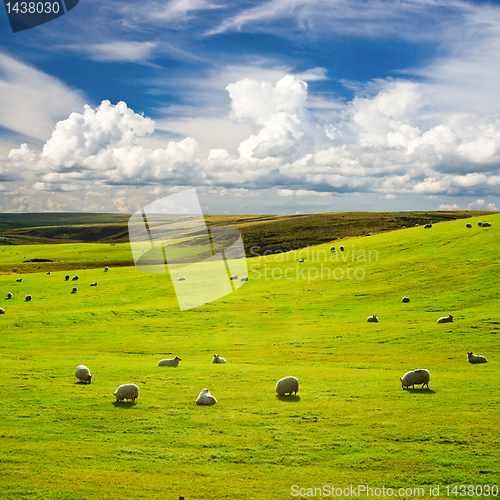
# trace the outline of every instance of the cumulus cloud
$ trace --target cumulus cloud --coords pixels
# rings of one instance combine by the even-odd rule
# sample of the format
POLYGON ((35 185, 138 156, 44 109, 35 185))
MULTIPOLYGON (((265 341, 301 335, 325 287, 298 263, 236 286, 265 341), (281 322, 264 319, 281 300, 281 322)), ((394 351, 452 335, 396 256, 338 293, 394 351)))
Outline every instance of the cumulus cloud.
MULTIPOLYGON (((257 190, 276 189, 277 198, 318 198, 334 193, 372 193, 389 200, 400 194, 466 196, 477 198, 476 207, 488 204, 487 196, 496 195, 500 186, 500 122, 498 117, 475 113, 441 113, 430 85, 404 80, 377 81, 372 95, 357 96, 349 103, 336 102, 330 115, 317 115, 308 107, 308 84, 290 74, 275 82, 242 79, 227 86, 231 104, 231 119, 246 124, 251 133, 240 142, 238 151, 232 154, 223 148, 213 148, 201 156, 196 156, 198 142, 190 136, 153 149, 142 146, 141 140, 154 133, 155 123, 151 119, 136 113, 123 102, 114 105, 105 100, 95 109, 85 105, 82 113, 73 113, 66 119, 59 122, 41 152, 32 152, 24 145, 0 160, 0 175, 6 176, 24 166, 36 172, 35 190, 46 193, 83 190, 88 193, 125 186, 154 186, 152 193, 159 196, 181 186, 204 186, 218 189, 220 195, 245 196, 257 190)), ((136 207, 125 191, 113 194, 113 207, 120 211, 130 211, 136 207)), ((88 195, 87 206, 99 197, 88 195)))

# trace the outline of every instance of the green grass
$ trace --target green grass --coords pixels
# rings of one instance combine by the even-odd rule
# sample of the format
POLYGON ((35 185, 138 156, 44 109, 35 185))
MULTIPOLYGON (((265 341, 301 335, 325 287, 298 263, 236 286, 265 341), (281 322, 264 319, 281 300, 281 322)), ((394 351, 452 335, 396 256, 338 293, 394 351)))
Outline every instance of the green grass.
POLYGON ((46 275, 43 268, 24 275, 22 284, 15 281, 19 273, 0 275, 0 305, 6 313, 0 316, 1 409, 0 442, 0 498, 16 499, 178 499, 274 499, 291 497, 291 486, 309 487, 367 485, 401 488, 451 484, 498 484, 500 480, 499 435, 500 414, 499 369, 500 215, 490 215, 491 228, 465 228, 466 219, 439 223, 427 230, 421 227, 334 242, 346 250, 337 263, 327 244, 293 253, 250 259, 249 281, 235 293, 195 309, 180 312, 168 275, 143 274, 132 267, 101 269, 109 261, 130 259, 128 245, 63 245, 0 247, 0 265, 10 266, 21 255, 52 258, 79 271, 78 293, 70 294, 73 283, 64 282, 64 268, 46 275), (415 368, 426 368, 431 372, 430 390, 402 390, 398 377, 415 368), (273 390, 278 379, 289 374, 300 378, 300 396, 277 398, 273 390), (135 404, 114 402, 113 392, 121 383, 136 382, 142 392, 135 404), (204 386, 219 400, 214 407, 200 408, 193 403, 204 386), (91 385, 79 384, 73 374, 76 366, 83 363, 89 367, 94 378, 91 385), (158 368, 157 360, 177 355, 182 358, 179 368, 158 368), (484 366, 466 363, 467 350, 489 357, 484 366), (314 278, 322 266, 341 279, 314 278), (226 357, 228 365, 211 365, 214 352, 226 357), (437 318, 452 313, 455 323, 437 325, 437 318), (99 263, 97 268, 83 270, 83 259, 99 263), (380 323, 366 323, 366 316, 376 313, 380 323), (363 279, 347 279, 347 272, 356 272, 363 279), (23 302, 27 292, 33 296, 32 302, 23 302), (406 293, 412 302, 400 303, 406 293), (9 291, 15 295, 11 300, 4 299, 9 291))

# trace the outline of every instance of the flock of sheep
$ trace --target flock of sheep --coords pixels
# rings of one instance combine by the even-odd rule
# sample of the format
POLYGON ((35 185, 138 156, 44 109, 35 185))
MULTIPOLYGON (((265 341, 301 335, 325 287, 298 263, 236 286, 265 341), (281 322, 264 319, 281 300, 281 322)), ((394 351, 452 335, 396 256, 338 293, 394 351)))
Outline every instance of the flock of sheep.
MULTIPOLYGON (((136 384, 128 383, 119 386, 114 393, 117 402, 126 401, 131 400, 133 404, 139 396, 139 388, 136 384)), ((289 376, 278 381, 275 389, 278 396, 283 396, 287 394, 292 395, 293 392, 296 395, 299 390, 299 383, 297 377, 289 376)), ((204 388, 200 393, 196 400, 196 404, 202 406, 209 406, 217 403, 216 398, 210 394, 210 389, 204 388)), ((75 376, 81 382, 91 384, 92 376, 87 366, 83 365, 78 365, 75 370, 75 376)), ((183 360, 177 356, 173 358, 163 359, 158 362, 157 366, 164 367, 179 367, 179 362, 183 360)), ((214 364, 226 364, 226 360, 217 354, 215 354, 211 362, 214 364)))

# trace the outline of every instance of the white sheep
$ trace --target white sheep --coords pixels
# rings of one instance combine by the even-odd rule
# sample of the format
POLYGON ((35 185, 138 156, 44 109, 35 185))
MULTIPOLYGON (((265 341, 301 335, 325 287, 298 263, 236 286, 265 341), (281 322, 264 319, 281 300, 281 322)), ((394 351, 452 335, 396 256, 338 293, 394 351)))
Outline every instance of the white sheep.
POLYGON ((205 406, 212 405, 217 403, 217 401, 215 397, 211 395, 209 389, 204 388, 200 393, 196 401, 196 404, 205 406))
POLYGON ((340 251, 344 252, 342 251, 344 251, 344 247, 342 244, 340 247, 340 251))
POLYGON ((73 287, 72 290, 71 294, 72 293, 76 293, 78 291, 77 287, 73 287))
POLYGON ((13 294, 9 292, 7 295, 7 298, 10 299, 13 297, 13 294))
POLYGON ((117 402, 124 400, 128 400, 130 399, 133 403, 139 396, 139 387, 135 384, 129 383, 131 384, 126 384, 120 385, 114 393, 114 395, 116 398, 117 402))
POLYGON ((90 373, 89 369, 84 365, 78 365, 75 371, 75 375, 79 380, 83 382, 88 382, 90 385, 92 376, 90 373))
POLYGON ((29 294, 25 296, 25 301, 30 301, 32 300, 32 296, 29 294))
POLYGON ((452 315, 450 315, 446 317, 442 317, 437 320, 437 323, 444 323, 453 322, 454 319, 452 315))
POLYGON ((430 374, 428 370, 424 369, 417 369, 412 371, 408 372, 401 378, 400 377, 401 384, 403 388, 411 386, 413 389, 415 384, 422 384, 421 389, 425 384, 429 390, 430 374))
POLYGON ((236 274, 235 276, 231 276, 230 279, 231 280, 237 280, 238 278, 238 277, 236 274))
POLYGON ((409 297, 405 295, 402 299, 403 304, 404 303, 406 303, 410 302, 410 301, 409 297))
POLYGON ((182 359, 176 356, 176 357, 169 359, 163 359, 158 362, 158 366, 162 366, 177 367, 182 359))
POLYGON ((109 269, 107 265, 104 269, 104 272, 107 272, 109 269))
POLYGON ((374 315, 368 317, 366 321, 369 322, 377 322, 379 321, 377 315, 374 314, 374 315))
POLYGON ((97 282, 92 282, 94 283, 90 283, 90 286, 97 286, 97 282))
POLYGON ((16 279, 16 282, 22 282, 23 280, 23 278, 20 278, 16 279))
POLYGON ((296 395, 299 391, 299 382, 297 378, 293 376, 288 376, 279 380, 276 385, 276 394, 279 396, 283 396, 287 394, 292 395, 293 392, 296 395))
POLYGON ((47 271, 46 274, 49 275, 52 273, 49 271, 47 271))
POLYGON ((72 281, 75 281, 79 279, 79 277, 78 276, 74 276, 72 279, 72 281))
POLYGON ((471 223, 467 223, 466 226, 466 228, 472 228, 472 224, 471 223))
POLYGON ((426 228, 432 228, 432 224, 430 223, 426 224, 425 224, 424 228, 428 229, 426 228))
POLYGON ((482 227, 483 223, 484 222, 480 221, 476 224, 480 227, 482 227))
POLYGON ((487 358, 483 356, 478 355, 474 355, 472 352, 468 352, 467 355, 467 359, 469 363, 474 364, 481 363, 485 363, 487 362, 487 358))
POLYGON ((491 223, 489 222, 483 222, 482 225, 483 229, 485 227, 491 227, 491 223))
POLYGON ((211 362, 211 363, 218 364, 226 364, 226 360, 222 357, 221 357, 217 354, 215 354, 211 362))
POLYGON ((248 281, 248 277, 244 277, 243 279, 242 277, 240 281, 248 281))
POLYGON ((335 247, 333 245, 330 249, 330 250, 332 253, 336 251, 335 247))
POLYGON ((5 314, 5 312, 3 308, 0 308, 0 314, 5 314))
POLYGON ((299 259, 299 263, 303 263, 304 262, 304 258, 300 258, 302 259, 299 259))

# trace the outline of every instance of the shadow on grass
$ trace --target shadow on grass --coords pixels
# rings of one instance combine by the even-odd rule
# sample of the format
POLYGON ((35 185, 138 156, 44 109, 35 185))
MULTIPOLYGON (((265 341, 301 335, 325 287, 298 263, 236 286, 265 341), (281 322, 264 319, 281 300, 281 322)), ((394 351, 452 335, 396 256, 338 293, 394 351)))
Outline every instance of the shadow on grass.
POLYGON ((288 396, 284 395, 286 396, 276 396, 280 401, 293 402, 299 402, 300 400, 300 396, 294 395, 296 396, 290 395, 288 396))
POLYGON ((407 388, 409 389, 402 389, 404 390, 408 393, 413 394, 417 394, 428 395, 435 394, 435 391, 431 389, 423 388, 417 388, 413 389, 407 388))
POLYGON ((115 407, 123 409, 129 409, 134 408, 136 403, 131 401, 126 402, 120 401, 116 401, 112 403, 115 407))

